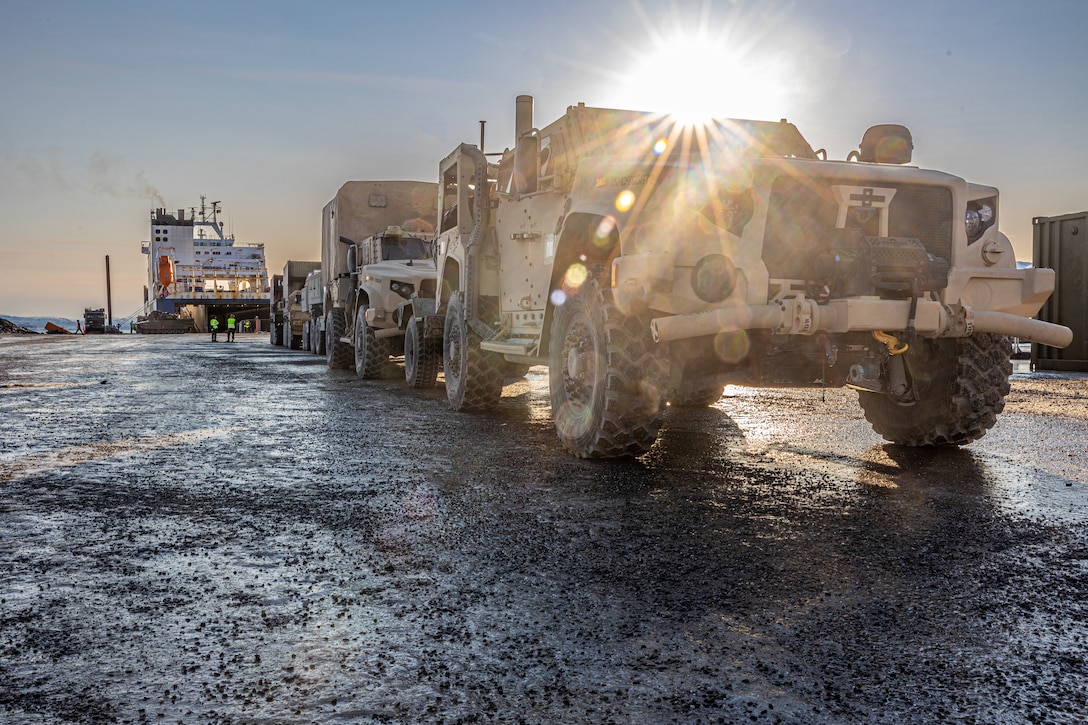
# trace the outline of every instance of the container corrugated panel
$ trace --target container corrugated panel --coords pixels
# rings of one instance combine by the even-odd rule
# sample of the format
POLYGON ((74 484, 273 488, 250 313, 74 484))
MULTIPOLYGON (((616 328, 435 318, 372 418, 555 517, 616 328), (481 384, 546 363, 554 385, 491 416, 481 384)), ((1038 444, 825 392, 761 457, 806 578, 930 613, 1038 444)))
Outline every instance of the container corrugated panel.
POLYGON ((1063 349, 1032 344, 1032 364, 1037 369, 1088 372, 1088 211, 1052 217, 1033 218, 1034 266, 1054 269, 1056 274, 1055 290, 1036 317, 1041 320, 1066 326, 1073 330, 1073 342, 1063 349))

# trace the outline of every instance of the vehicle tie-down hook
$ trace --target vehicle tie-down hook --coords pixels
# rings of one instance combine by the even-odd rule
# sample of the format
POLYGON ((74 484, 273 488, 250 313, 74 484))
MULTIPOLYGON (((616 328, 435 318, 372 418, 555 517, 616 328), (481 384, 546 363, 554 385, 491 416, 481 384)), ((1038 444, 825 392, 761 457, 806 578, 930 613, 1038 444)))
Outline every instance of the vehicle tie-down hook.
POLYGON ((880 330, 873 330, 872 335, 876 340, 886 345, 890 355, 900 355, 904 353, 909 349, 909 345, 901 341, 893 335, 880 330))

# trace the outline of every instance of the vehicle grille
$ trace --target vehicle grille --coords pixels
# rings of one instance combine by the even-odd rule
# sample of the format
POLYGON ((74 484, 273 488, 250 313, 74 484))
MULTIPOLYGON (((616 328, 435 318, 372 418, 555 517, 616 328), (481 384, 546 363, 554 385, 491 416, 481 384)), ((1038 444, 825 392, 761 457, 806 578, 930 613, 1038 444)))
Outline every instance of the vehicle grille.
POLYGON ((952 233, 952 191, 945 187, 909 185, 898 186, 890 208, 889 221, 889 236, 915 238, 922 242, 929 253, 950 262, 952 233))
MULTIPOLYGON (((818 179, 781 176, 775 182, 772 189, 764 238, 763 259, 772 278, 805 279, 809 277, 809 266, 813 257, 825 243, 827 232, 836 226, 837 205, 831 190, 831 183, 863 186, 872 182, 818 179)), ((951 190, 945 187, 918 185, 898 185, 889 212, 889 236, 919 239, 929 253, 950 261, 953 219, 951 190)))

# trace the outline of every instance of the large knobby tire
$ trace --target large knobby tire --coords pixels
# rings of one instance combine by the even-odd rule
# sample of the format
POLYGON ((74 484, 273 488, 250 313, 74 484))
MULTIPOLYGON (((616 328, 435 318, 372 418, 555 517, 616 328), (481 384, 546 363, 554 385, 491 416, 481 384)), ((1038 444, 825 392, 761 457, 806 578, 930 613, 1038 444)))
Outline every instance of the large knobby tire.
POLYGON ((887 395, 860 391, 858 400, 874 430, 888 441, 905 446, 960 446, 980 438, 995 424, 997 415, 1003 410, 1006 396, 1010 390, 1009 377, 1012 371, 1009 339, 1001 335, 979 334, 971 337, 916 341, 906 353, 906 363, 920 398, 915 403, 902 403, 887 395))
POLYGON ((363 304, 357 312, 354 334, 354 364, 357 375, 364 379, 381 378, 389 359, 388 347, 383 340, 376 338, 374 329, 367 322, 365 318, 367 306, 363 304))
POLYGON ((310 322, 305 322, 303 326, 301 341, 302 350, 308 352, 311 350, 311 341, 312 337, 310 333, 310 322))
POLYGON ((318 355, 322 356, 326 355, 326 340, 324 332, 320 328, 315 322, 311 327, 312 331, 312 338, 311 351, 318 355))
POLYGON ((435 385, 441 364, 441 341, 436 339, 428 339, 423 337, 421 326, 415 322, 409 322, 404 339, 404 366, 406 381, 411 388, 429 388, 435 385))
POLYGON ((480 338, 468 326, 461 297, 458 292, 450 300, 445 319, 442 363, 448 400, 451 408, 457 411, 472 411, 493 409, 501 397, 506 360, 499 355, 480 349, 480 338))
POLYGON ((271 322, 269 331, 270 337, 270 344, 274 346, 280 346, 281 342, 281 332, 280 327, 271 322))
POLYGON ((326 335, 326 358, 328 366, 333 369, 351 369, 353 365, 353 347, 340 340, 347 333, 345 311, 341 308, 333 308, 326 313, 325 327, 326 335))
POLYGON ((649 450, 656 441, 663 419, 665 402, 661 395, 660 382, 664 379, 665 365, 663 355, 652 339, 648 315, 623 315, 613 302, 612 291, 592 278, 555 310, 552 322, 549 355, 549 381, 553 418, 558 436, 564 446, 579 458, 637 456, 649 450))

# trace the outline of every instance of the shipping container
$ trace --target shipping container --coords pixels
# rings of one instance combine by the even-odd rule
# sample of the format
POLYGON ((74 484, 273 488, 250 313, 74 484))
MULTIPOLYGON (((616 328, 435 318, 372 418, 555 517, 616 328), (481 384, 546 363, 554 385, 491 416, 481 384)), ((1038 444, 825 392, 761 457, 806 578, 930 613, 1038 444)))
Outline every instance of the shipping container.
POLYGON ((1036 316, 1041 320, 1066 326, 1073 330, 1073 341, 1068 347, 1061 349, 1036 344, 1032 344, 1032 363, 1034 368, 1044 370, 1088 372, 1088 211, 1051 217, 1037 217, 1033 219, 1033 259, 1035 267, 1047 267, 1056 271, 1055 291, 1036 316))

